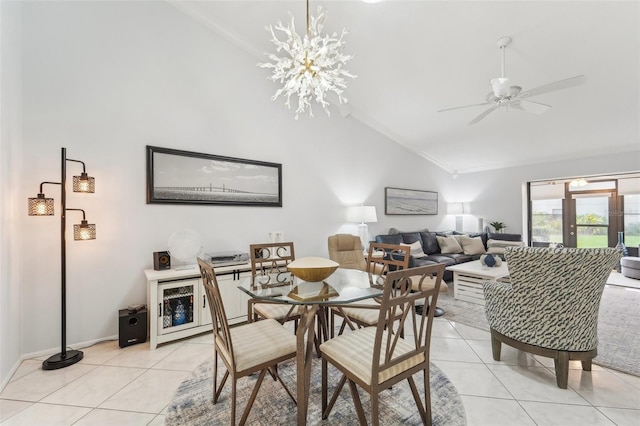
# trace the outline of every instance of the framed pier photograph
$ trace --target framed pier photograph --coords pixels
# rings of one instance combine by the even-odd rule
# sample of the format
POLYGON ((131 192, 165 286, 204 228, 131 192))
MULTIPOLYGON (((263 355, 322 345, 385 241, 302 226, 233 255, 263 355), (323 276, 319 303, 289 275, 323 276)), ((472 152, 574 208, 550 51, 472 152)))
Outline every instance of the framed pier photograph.
POLYGON ((221 205, 250 206, 265 206, 282 207, 282 164, 272 163, 178 150, 147 145, 147 203, 221 205))

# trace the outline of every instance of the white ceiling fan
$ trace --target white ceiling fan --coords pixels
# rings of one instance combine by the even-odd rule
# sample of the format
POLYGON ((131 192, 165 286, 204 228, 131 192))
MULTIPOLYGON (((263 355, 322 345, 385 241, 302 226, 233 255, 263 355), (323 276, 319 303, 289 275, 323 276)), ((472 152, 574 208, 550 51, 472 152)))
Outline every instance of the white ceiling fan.
POLYGON ((523 91, 521 86, 510 86, 510 79, 505 77, 505 50, 512 40, 511 38, 505 36, 497 40, 496 45, 501 50, 502 60, 501 77, 497 78, 491 79, 492 92, 488 93, 486 97, 486 102, 444 109, 437 112, 451 111, 464 108, 489 105, 489 108, 484 111, 467 124, 472 125, 477 123, 495 110, 503 106, 537 114, 542 114, 552 107, 546 104, 530 100, 531 97, 583 84, 586 80, 585 76, 581 75, 561 80, 531 89, 523 91))

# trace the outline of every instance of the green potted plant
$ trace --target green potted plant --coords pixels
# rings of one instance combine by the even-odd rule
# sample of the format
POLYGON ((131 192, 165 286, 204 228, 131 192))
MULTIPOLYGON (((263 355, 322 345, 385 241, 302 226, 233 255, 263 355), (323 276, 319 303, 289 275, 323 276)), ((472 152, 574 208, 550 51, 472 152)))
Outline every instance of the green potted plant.
POLYGON ((502 230, 507 227, 503 222, 497 221, 493 221, 495 222, 490 222, 490 225, 495 229, 496 233, 500 233, 504 232, 502 230))

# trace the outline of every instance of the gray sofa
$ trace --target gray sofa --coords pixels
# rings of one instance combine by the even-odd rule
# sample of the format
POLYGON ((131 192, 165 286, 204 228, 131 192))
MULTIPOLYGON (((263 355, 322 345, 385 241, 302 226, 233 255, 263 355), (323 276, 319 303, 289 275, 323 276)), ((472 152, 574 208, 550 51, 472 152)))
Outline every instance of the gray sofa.
MULTIPOLYGON (((389 234, 377 235, 375 241, 381 243, 410 245, 419 240, 424 255, 410 256, 409 268, 439 263, 449 266, 479 259, 482 254, 480 251, 488 251, 495 254, 500 255, 506 245, 523 245, 521 234, 493 233, 482 232, 474 233, 461 233, 454 231, 439 231, 433 232, 426 230, 410 232, 401 232, 391 227, 389 234), (468 238, 479 239, 482 243, 482 247, 478 250, 466 250, 469 254, 465 254, 465 250, 459 253, 443 253, 437 238, 455 237, 455 235, 469 237, 465 240, 470 242, 468 238)), ((452 271, 445 271, 443 279, 450 282, 453 277, 452 271)), ((475 247, 478 248, 479 242, 475 241, 475 247)))

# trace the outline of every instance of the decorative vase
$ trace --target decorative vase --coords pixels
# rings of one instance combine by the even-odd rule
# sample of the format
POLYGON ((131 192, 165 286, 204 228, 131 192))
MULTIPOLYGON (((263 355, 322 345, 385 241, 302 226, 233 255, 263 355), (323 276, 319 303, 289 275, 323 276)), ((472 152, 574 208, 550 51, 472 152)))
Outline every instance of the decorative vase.
POLYGON ((494 256, 491 254, 487 254, 484 260, 486 265, 489 267, 491 267, 495 266, 496 262, 494 256))
MULTIPOLYGON (((624 243, 624 232, 619 232, 617 233, 618 239, 617 243, 615 247, 615 248, 621 251, 623 257, 625 257, 629 255, 628 249, 627 248, 624 243)), ((616 266, 616 268, 617 272, 621 272, 621 265, 619 261, 616 266)))

